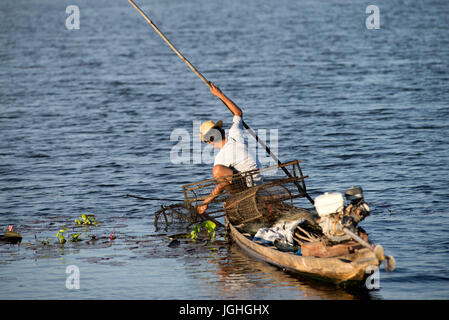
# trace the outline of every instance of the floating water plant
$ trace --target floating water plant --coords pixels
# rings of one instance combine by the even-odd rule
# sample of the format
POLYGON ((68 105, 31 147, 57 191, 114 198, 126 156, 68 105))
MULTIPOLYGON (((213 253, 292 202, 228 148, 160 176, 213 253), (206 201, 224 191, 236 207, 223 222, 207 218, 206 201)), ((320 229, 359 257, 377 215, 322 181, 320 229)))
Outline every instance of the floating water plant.
MULTIPOLYGON (((65 226, 61 226, 63 227, 57 232, 56 237, 58 238, 58 242, 61 244, 65 244, 70 237, 70 242, 77 242, 81 240, 79 237, 82 234, 80 233, 76 233, 69 235, 69 231, 65 226)), ((45 243, 41 241, 41 244, 47 244, 49 243, 45 243)))
POLYGON ((72 242, 76 242, 80 241, 79 236, 82 234, 80 233, 74 233, 76 234, 72 234, 71 241, 72 242))
POLYGON ((57 237, 60 244, 63 244, 67 241, 64 235, 64 233, 66 233, 67 231, 67 236, 68 238, 68 230, 65 226, 61 226, 63 227, 57 232, 56 237, 57 237))
POLYGON ((94 215, 90 215, 82 214, 80 217, 75 219, 75 222, 79 225, 95 225, 98 223, 95 221, 95 217, 94 215))
POLYGON ((208 220, 201 224, 200 225, 196 224, 190 234, 191 239, 194 240, 198 239, 198 235, 202 229, 207 231, 208 240, 211 240, 211 238, 215 238, 216 234, 215 233, 216 224, 213 222, 208 220))
POLYGON ((215 238, 216 234, 215 233, 216 224, 214 222, 210 221, 206 221, 200 226, 203 228, 207 230, 208 234, 208 239, 215 238))
POLYGON ((199 231, 200 233, 200 228, 198 224, 196 224, 190 234, 192 240, 196 240, 198 237, 199 231))
POLYGON ((51 245, 50 240, 48 237, 46 240, 44 240, 42 239, 38 240, 40 244, 45 246, 49 246, 51 245))

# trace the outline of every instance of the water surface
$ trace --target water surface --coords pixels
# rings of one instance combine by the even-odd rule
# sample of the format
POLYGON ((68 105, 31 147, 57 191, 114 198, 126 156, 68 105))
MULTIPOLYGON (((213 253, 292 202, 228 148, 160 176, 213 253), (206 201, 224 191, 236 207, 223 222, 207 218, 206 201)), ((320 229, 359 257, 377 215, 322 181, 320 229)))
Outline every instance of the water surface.
MULTIPOLYGON (((449 293, 448 189, 449 95, 448 75, 449 37, 447 18, 449 11, 446 1, 376 1, 381 17, 379 30, 366 30, 366 1, 235 1, 137 1, 162 31, 208 79, 214 82, 244 110, 245 120, 254 130, 266 129, 268 143, 270 129, 278 130, 278 156, 282 160, 302 159, 310 194, 315 197, 324 192, 342 192, 352 185, 361 185, 373 212, 362 224, 374 242, 379 243, 397 259, 397 270, 390 274, 381 271, 381 290, 360 294, 300 279, 247 257, 236 248, 222 243, 185 245, 169 249, 167 235, 181 231, 155 232, 152 216, 162 203, 122 197, 128 193, 152 197, 182 198, 182 184, 210 178, 211 164, 192 160, 179 164, 171 162, 169 154, 176 142, 169 140, 174 129, 184 129, 194 141, 193 121, 223 119, 227 127, 231 122, 230 114, 201 81, 171 51, 127 1, 77 1, 80 11, 80 30, 66 30, 66 8, 72 1, 16 1, 1 1, 0 8, 0 225, 3 233, 12 223, 24 238, 21 246, 0 244, 0 275, 3 299, 411 299, 448 299, 449 293), (84 213, 94 213, 101 225, 84 230, 84 237, 95 235, 99 239, 92 246, 84 242, 62 248, 41 246, 38 240, 56 241, 55 234, 63 224, 73 226, 73 219, 84 213), (73 264, 80 268, 80 290, 66 290, 66 267, 73 264), (108 237, 114 231, 118 238, 112 242, 108 237)), ((296 204, 309 206, 304 199, 296 204)))

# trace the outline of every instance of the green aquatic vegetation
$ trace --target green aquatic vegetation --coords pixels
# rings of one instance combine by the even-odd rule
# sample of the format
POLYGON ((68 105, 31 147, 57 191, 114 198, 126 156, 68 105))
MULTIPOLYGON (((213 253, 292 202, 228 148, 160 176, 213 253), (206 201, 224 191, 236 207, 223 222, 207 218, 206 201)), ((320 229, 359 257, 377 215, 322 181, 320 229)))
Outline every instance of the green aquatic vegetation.
POLYGON ((72 234, 71 241, 72 242, 77 242, 81 240, 80 238, 79 240, 79 235, 80 237, 81 233, 74 233, 76 234, 72 234))
POLYGON ((198 239, 198 236, 201 231, 202 230, 206 230, 208 239, 209 240, 216 237, 215 229, 217 225, 213 222, 208 220, 199 225, 200 224, 196 224, 190 234, 190 239, 194 240, 198 239))
MULTIPOLYGON (((77 242, 81 241, 80 237, 81 233, 76 233, 70 234, 68 229, 63 225, 61 229, 57 232, 56 236, 58 239, 59 244, 64 244, 68 241, 72 242, 77 242)), ((90 215, 82 214, 82 215, 74 220, 77 224, 78 225, 97 225, 98 223, 94 215, 90 215)))
POLYGON ((35 240, 39 242, 41 245, 45 246, 49 246, 51 245, 50 240, 48 237, 46 240, 40 239, 38 241, 36 234, 34 236, 35 240))
POLYGON ((216 224, 214 222, 210 221, 205 221, 201 226, 201 227, 206 229, 208 233, 208 239, 215 238, 216 236, 215 232, 216 224))
POLYGON ((56 237, 57 237, 60 244, 65 244, 67 240, 66 241, 66 237, 68 238, 68 230, 65 226, 61 226, 63 227, 57 232, 56 237), (67 234, 65 238, 64 234, 67 232, 67 234))
POLYGON ((96 225, 97 223, 94 215, 90 215, 82 214, 80 217, 75 219, 75 222, 79 225, 96 225))
MULTIPOLYGON (((82 234, 80 233, 69 234, 69 230, 64 226, 62 226, 62 228, 57 232, 56 236, 58 239, 59 244, 65 244, 69 238, 70 240, 70 242, 77 242, 81 240, 79 237, 82 234)), ((49 244, 48 241, 44 242, 41 239, 41 243, 44 244, 49 244)))
POLYGON ((198 224, 196 224, 190 234, 190 236, 192 240, 196 240, 198 237, 199 231, 200 233, 200 228, 198 224))

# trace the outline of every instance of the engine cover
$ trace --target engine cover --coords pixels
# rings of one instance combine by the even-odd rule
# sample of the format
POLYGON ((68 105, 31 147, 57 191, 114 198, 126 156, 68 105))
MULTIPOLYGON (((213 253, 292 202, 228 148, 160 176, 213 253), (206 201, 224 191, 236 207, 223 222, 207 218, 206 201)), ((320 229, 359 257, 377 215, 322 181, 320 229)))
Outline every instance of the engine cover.
POLYGON ((314 204, 317 212, 320 217, 325 217, 331 214, 336 213, 340 211, 344 208, 344 201, 343 197, 341 193, 326 193, 315 198, 314 204))

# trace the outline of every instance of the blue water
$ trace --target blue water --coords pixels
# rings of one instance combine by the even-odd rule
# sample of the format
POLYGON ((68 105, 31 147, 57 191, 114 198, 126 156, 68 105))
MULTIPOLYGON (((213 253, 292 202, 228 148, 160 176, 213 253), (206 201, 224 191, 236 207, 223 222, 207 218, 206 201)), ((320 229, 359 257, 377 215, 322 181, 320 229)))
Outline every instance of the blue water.
MULTIPOLYGON (((128 193, 150 197, 183 198, 181 185, 211 177, 211 163, 193 162, 193 148, 188 163, 172 163, 169 153, 177 142, 169 139, 174 129, 182 129, 195 139, 194 121, 223 119, 226 127, 232 122, 229 112, 158 36, 127 1, 31 1, 0 1, 0 226, 2 234, 11 224, 24 237, 21 245, 0 244, 0 299, 443 299, 449 298, 448 182, 449 108, 449 7, 445 0, 421 1, 375 1, 380 10, 380 29, 368 30, 365 25, 367 1, 243 1, 136 1, 173 43, 207 78, 215 83, 243 109, 245 120, 254 130, 266 130, 268 144, 270 129, 278 132, 278 157, 284 161, 301 158, 309 193, 314 197, 324 192, 342 192, 351 185, 361 185, 373 214, 361 224, 375 243, 381 243, 387 253, 396 257, 397 269, 389 274, 381 269, 379 290, 361 294, 301 279, 246 256, 238 248, 221 243, 184 245, 169 249, 167 235, 180 231, 155 232, 152 216, 162 203, 122 197, 128 193), (97 242, 55 246, 56 233, 62 225, 73 226, 73 219, 84 213, 95 214, 100 226, 81 229, 84 237, 97 236, 97 242), (80 29, 66 29, 66 7, 74 3, 80 8, 80 29), (66 289, 68 265, 76 265, 80 271, 80 289, 66 289), (39 244, 49 237, 51 246, 39 244), (112 241, 107 237, 115 232, 118 238, 112 241)), ((297 205, 310 206, 305 199, 297 205)))

